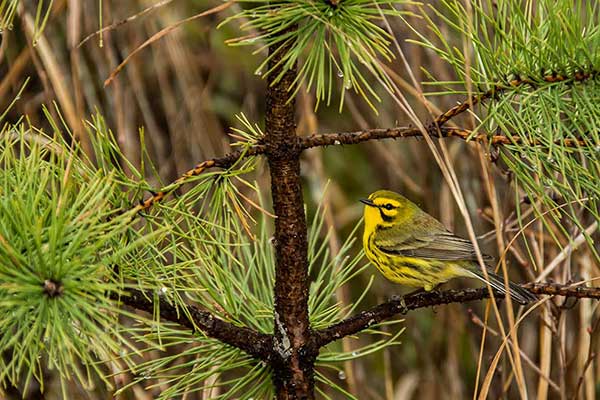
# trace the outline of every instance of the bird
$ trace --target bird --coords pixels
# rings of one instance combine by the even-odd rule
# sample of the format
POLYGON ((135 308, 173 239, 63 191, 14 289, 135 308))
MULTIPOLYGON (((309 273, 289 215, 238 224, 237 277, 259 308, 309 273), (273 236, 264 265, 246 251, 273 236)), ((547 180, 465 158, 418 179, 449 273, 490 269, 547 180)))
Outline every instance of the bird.
MULTIPOLYGON (((494 273, 487 264, 493 260, 490 256, 482 255, 487 268, 487 277, 479 266, 476 252, 471 241, 457 236, 445 228, 443 224, 403 196, 390 190, 379 190, 370 194, 368 198, 359 200, 364 204, 364 224, 363 245, 366 256, 388 280, 403 285, 420 288, 429 291, 455 277, 464 277, 477 278, 502 293, 506 294, 506 287, 502 278, 494 273)), ((512 299, 523 305, 527 304, 538 299, 533 294, 509 281, 510 295, 512 299)))

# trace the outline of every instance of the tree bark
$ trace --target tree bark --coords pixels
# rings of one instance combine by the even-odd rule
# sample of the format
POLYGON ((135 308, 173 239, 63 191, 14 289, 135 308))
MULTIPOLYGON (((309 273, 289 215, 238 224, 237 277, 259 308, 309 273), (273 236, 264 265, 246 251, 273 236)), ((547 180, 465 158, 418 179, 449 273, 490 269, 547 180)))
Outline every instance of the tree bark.
POLYGON ((274 46, 270 48, 269 74, 266 101, 266 133, 265 137, 266 153, 270 169, 273 206, 276 216, 275 227, 276 277, 275 285, 274 346, 273 358, 271 362, 273 369, 273 379, 278 399, 314 399, 314 362, 316 355, 310 339, 311 334, 308 315, 308 284, 307 231, 300 175, 300 156, 302 148, 295 130, 295 101, 290 96, 290 89, 296 74, 295 66, 287 71, 278 79, 282 70, 278 63, 289 48, 274 46))
MULTIPOLYGON (((187 313, 168 302, 163 296, 158 296, 160 318, 173 322, 190 329, 194 332, 201 332, 205 335, 219 340, 231 346, 239 348, 255 358, 268 362, 272 354, 273 343, 271 335, 260 333, 249 328, 236 326, 192 305, 187 305, 187 313)), ((155 307, 155 295, 150 291, 145 293, 139 290, 129 289, 125 295, 114 293, 110 295, 114 300, 129 306, 153 314, 155 307)))

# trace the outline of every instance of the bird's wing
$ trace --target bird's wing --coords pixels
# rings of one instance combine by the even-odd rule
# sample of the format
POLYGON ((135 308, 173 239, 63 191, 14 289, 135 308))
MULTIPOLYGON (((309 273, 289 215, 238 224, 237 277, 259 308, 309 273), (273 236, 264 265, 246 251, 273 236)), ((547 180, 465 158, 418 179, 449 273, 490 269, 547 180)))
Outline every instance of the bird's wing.
MULTIPOLYGON (((374 240, 376 245, 381 251, 392 254, 418 258, 447 261, 453 261, 464 260, 477 261, 475 249, 470 241, 459 237, 446 230, 438 221, 432 218, 413 223, 410 231, 399 235, 396 231, 394 234, 383 231, 376 233, 374 240)), ((483 255, 484 261, 491 261, 491 257, 483 255)))

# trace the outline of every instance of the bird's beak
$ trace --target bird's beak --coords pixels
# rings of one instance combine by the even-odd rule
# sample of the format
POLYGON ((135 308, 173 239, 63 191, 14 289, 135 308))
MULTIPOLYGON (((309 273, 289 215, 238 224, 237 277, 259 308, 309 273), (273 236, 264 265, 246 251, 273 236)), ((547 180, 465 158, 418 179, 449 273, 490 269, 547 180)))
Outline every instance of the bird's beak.
POLYGON ((375 203, 373 203, 373 201, 369 199, 360 199, 360 203, 361 202, 368 206, 376 207, 375 203))

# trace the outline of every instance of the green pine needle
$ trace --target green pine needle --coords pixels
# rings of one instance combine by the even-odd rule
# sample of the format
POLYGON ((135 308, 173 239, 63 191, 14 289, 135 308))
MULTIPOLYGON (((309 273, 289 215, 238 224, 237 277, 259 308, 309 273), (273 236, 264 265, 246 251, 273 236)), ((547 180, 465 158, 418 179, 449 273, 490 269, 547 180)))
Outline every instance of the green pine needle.
MULTIPOLYGON (((242 25, 242 29, 260 32, 256 36, 239 38, 229 41, 235 45, 260 45, 255 54, 271 46, 286 49, 278 65, 283 67, 273 81, 278 82, 286 71, 300 61, 297 76, 291 89, 294 96, 304 84, 308 91, 314 88, 317 101, 316 107, 323 101, 330 105, 333 87, 340 89, 340 112, 342 108, 346 91, 352 89, 362 97, 377 112, 372 101, 380 101, 379 96, 367 80, 366 73, 373 75, 384 85, 391 89, 389 79, 383 69, 382 60, 390 62, 395 57, 389 47, 393 37, 379 24, 386 15, 399 16, 404 13, 397 10, 394 6, 410 3, 406 0, 397 1, 375 0, 343 0, 334 5, 326 1, 315 2, 310 0, 273 2, 265 0, 248 2, 257 5, 230 18, 224 22, 243 19, 249 21, 242 25)), ((275 70, 268 70, 267 65, 272 57, 276 56, 277 50, 264 60, 256 70, 256 75, 270 76, 275 70)))
POLYGON ((128 213, 118 212, 111 200, 120 193, 112 176, 93 169, 78 156, 78 149, 71 147, 59 136, 52 138, 36 133, 23 125, 16 127, 5 127, 0 136, 0 263, 0 353, 8 355, 0 372, 0 381, 10 380, 14 385, 35 379, 43 385, 43 374, 46 368, 56 369, 63 380, 74 378, 89 386, 94 376, 104 376, 104 371, 97 361, 110 359, 127 342, 121 335, 117 321, 122 313, 109 298, 110 294, 119 292, 122 285, 116 279, 112 268, 131 247, 122 240, 133 216, 128 213))
MULTIPOLYGON (((274 313, 273 294, 275 275, 275 259, 270 230, 270 216, 263 212, 264 205, 257 199, 252 206, 239 192, 240 187, 253 189, 244 193, 245 198, 262 198, 257 188, 249 182, 243 181, 237 170, 230 170, 198 182, 201 188, 192 196, 183 195, 179 201, 167 202, 153 218, 156 227, 167 224, 170 228, 160 246, 132 260, 131 266, 123 270, 124 275, 132 277, 137 266, 136 277, 146 287, 154 287, 158 294, 182 309, 184 305, 193 304, 237 325, 250 327, 263 333, 272 334, 274 313), (247 213, 240 211, 253 208, 255 212, 247 213)), ((153 325, 140 328, 131 334, 144 337, 149 343, 161 343, 160 347, 149 346, 148 351, 174 349, 135 367, 136 380, 131 383, 152 387, 168 380, 170 386, 159 398, 171 398, 196 391, 220 387, 220 398, 271 398, 273 393, 269 367, 239 351, 210 338, 157 321, 153 325)), ((329 254, 328 235, 322 235, 323 213, 319 208, 310 226, 308 236, 309 271, 313 279, 310 289, 309 305, 311 326, 316 329, 338 322, 355 309, 360 301, 344 306, 336 299, 336 291, 365 269, 362 252, 352 255, 351 250, 356 237, 358 225, 336 255, 329 254)), ((391 345, 397 344, 397 335, 392 335, 345 354, 337 344, 330 345, 323 358, 319 358, 319 365, 335 368, 340 361, 357 358, 391 345)), ((382 331, 376 327, 368 332, 373 335, 381 335, 382 331)), ((370 289, 368 284, 359 299, 370 289)))
MULTIPOLYGON (((420 39, 416 43, 433 50, 453 67, 458 78, 456 82, 431 82, 445 89, 434 94, 465 94, 469 87, 480 93, 494 88, 500 89, 497 97, 489 99, 473 111, 480 123, 475 132, 480 130, 509 137, 516 144, 503 146, 502 159, 514 175, 517 198, 525 196, 538 200, 531 205, 538 219, 552 218, 565 237, 571 236, 564 227, 564 216, 582 232, 591 224, 590 219, 599 221, 600 178, 600 51, 600 2, 582 0, 558 2, 551 0, 509 0, 498 2, 483 0, 469 2, 470 9, 460 0, 443 0, 439 10, 429 6, 436 16, 455 29, 453 35, 440 31, 436 22, 424 13, 435 40, 413 29, 420 39), (577 142, 576 146, 566 145, 567 141, 577 142), (470 68, 466 69, 466 60, 470 60, 470 68)), ((589 234, 586 238, 591 251, 597 253, 589 234)), ((548 232, 559 242, 553 231, 548 232)))

